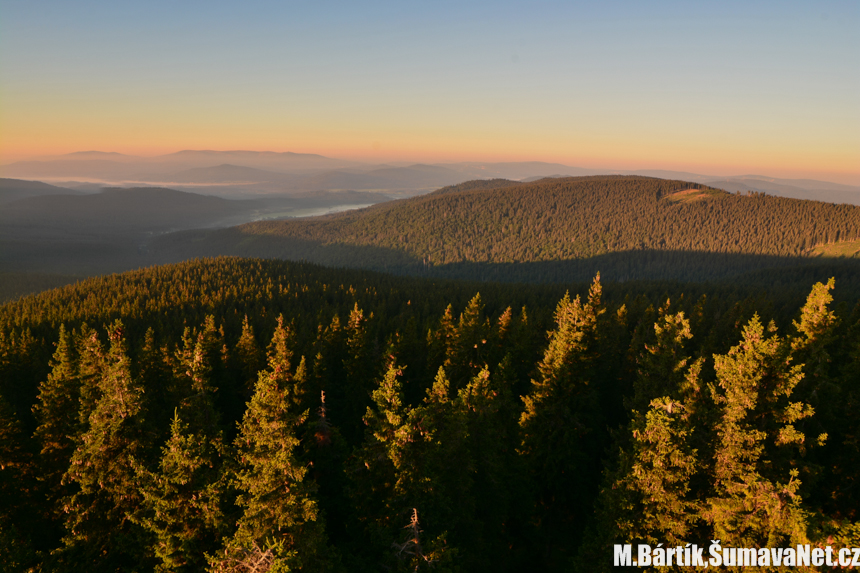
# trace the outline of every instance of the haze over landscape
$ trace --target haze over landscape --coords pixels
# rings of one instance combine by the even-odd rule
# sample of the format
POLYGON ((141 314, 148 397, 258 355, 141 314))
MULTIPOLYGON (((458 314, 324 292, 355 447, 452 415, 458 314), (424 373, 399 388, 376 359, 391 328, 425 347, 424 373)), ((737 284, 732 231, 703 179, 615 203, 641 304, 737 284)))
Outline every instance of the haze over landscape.
POLYGON ((860 19, 860 2, 394 2, 0 1, 0 572, 115 573, 435 572, 607 572, 626 566, 678 567, 774 571, 848 568, 860 545, 860 19))

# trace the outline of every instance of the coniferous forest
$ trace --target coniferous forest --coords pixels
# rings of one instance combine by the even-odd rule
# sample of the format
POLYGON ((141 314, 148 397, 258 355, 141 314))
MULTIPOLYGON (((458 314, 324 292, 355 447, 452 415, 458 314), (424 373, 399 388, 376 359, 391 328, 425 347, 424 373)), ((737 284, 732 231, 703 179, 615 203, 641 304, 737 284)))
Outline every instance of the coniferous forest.
POLYGON ((584 282, 561 285, 517 285, 412 278, 271 260, 217 257, 96 278, 0 306, 0 557, 4 571, 604 571, 612 568, 613 543, 705 544, 716 538, 728 547, 860 546, 860 420, 860 307, 855 296, 840 296, 840 278, 822 277, 799 288, 709 284, 584 282))
POLYGON ((259 221, 225 229, 184 231, 156 237, 147 247, 150 256, 166 263, 204 256, 268 257, 311 261, 330 266, 363 268, 416 276, 533 283, 587 281, 599 271, 609 281, 651 280, 718 281, 751 279, 750 275, 765 268, 794 273, 801 267, 834 263, 817 258, 835 244, 852 242, 855 267, 860 238, 860 206, 774 197, 762 193, 732 194, 697 183, 637 176, 595 176, 544 179, 529 183, 500 180, 472 181, 409 199, 382 203, 364 209, 304 220, 259 221))

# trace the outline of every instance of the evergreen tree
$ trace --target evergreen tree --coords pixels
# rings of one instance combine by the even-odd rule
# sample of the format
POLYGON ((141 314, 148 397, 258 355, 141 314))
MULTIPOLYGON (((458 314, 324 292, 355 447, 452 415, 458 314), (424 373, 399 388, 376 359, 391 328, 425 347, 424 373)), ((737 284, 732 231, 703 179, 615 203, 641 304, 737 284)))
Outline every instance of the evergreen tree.
POLYGON ((138 510, 141 499, 133 466, 133 458, 145 458, 146 444, 140 442, 143 428, 143 390, 131 374, 122 324, 118 319, 108 329, 110 348, 104 359, 104 370, 98 385, 97 399, 89 416, 87 428, 80 438, 64 480, 78 489, 67 502, 67 509, 65 546, 58 555, 61 563, 57 568, 72 571, 109 571, 138 569, 147 559, 146 548, 148 541, 143 534, 128 518, 138 510))
POLYGON ((402 507, 401 500, 395 499, 396 470, 395 459, 398 455, 401 441, 404 436, 399 431, 405 422, 407 410, 403 397, 401 377, 403 373, 403 367, 398 365, 394 354, 389 354, 389 364, 372 395, 373 406, 368 407, 364 420, 366 426, 364 442, 354 455, 354 461, 349 470, 349 491, 351 502, 355 509, 356 523, 353 527, 352 536, 361 540, 353 550, 365 562, 377 561, 381 554, 389 549, 394 534, 400 526, 397 517, 402 507))
POLYGON ((223 512, 224 498, 228 494, 223 470, 225 449, 217 411, 214 402, 214 389, 210 379, 213 369, 212 363, 221 361, 219 349, 220 339, 212 318, 208 317, 192 349, 186 332, 185 349, 179 355, 184 372, 177 382, 181 405, 174 414, 170 437, 163 449, 158 472, 148 471, 142 463, 135 464, 142 497, 141 510, 134 516, 136 522, 153 534, 156 557, 160 559, 158 571, 199 571, 205 564, 204 551, 214 552, 227 529, 226 519, 223 512))
POLYGON ((225 552, 211 562, 215 571, 231 570, 231 563, 248 558, 261 548, 272 556, 272 570, 291 569, 313 571, 329 570, 336 566, 336 560, 326 550, 326 538, 313 496, 315 488, 305 478, 307 469, 299 463, 295 453, 300 441, 296 436, 298 426, 304 422, 308 412, 296 413, 290 366, 290 352, 287 346, 288 336, 281 316, 269 350, 269 370, 260 373, 254 394, 246 410, 236 442, 239 467, 236 476, 236 485, 239 491, 238 503, 243 509, 236 533, 228 543, 225 552))
POLYGON ((488 320, 484 315, 484 305, 478 293, 470 301, 460 316, 457 326, 453 330, 448 341, 444 364, 446 372, 450 372, 450 378, 455 392, 466 385, 472 377, 480 371, 488 362, 492 348, 487 346, 491 331, 488 320))
POLYGON ((42 478, 47 484, 53 506, 63 496, 72 493, 61 487, 61 479, 67 469, 75 447, 75 440, 83 429, 79 419, 80 397, 80 384, 74 346, 73 336, 62 324, 59 329, 59 339, 50 365, 52 369, 46 380, 40 384, 37 404, 33 408, 37 423, 34 436, 41 446, 41 460, 42 478))
POLYGON ((258 372, 264 367, 264 356, 258 345, 247 315, 245 315, 243 321, 241 334, 234 351, 232 355, 234 363, 234 370, 238 372, 239 377, 243 380, 242 384, 244 393, 249 400, 253 392, 258 372))
POLYGON ((346 434, 352 442, 359 443, 361 437, 362 417, 370 403, 370 397, 375 371, 372 350, 370 346, 370 336, 367 329, 367 319, 356 303, 350 314, 346 327, 346 354, 343 360, 344 377, 343 382, 343 401, 341 406, 344 410, 341 416, 346 434))
POLYGON ((558 304, 555 314, 557 329, 550 334, 550 342, 538 367, 539 377, 532 381, 532 391, 524 400, 524 410, 520 418, 522 438, 521 452, 526 458, 535 491, 535 522, 540 532, 541 556, 535 556, 547 566, 559 560, 581 533, 584 516, 589 512, 594 478, 587 469, 596 463, 600 445, 592 431, 599 426, 598 400, 594 386, 594 342, 598 318, 604 311, 601 305, 601 287, 598 276, 590 289, 588 301, 584 305, 577 296, 572 302, 567 294, 558 304))
POLYGON ((637 375, 633 390, 633 397, 626 406, 630 409, 645 413, 653 399, 663 396, 670 396, 676 399, 681 399, 682 383, 685 377, 685 371, 689 358, 684 351, 684 343, 692 337, 689 320, 686 319, 683 312, 668 314, 670 304, 668 300, 665 305, 660 308, 657 320, 653 325, 654 335, 651 343, 643 341, 639 343, 645 349, 637 356, 637 375))
POLYGON ((514 570, 515 566, 511 563, 511 546, 522 546, 518 537, 520 498, 526 493, 523 486, 521 461, 516 453, 518 435, 516 421, 519 408, 512 391, 513 383, 507 378, 512 371, 508 359, 500 365, 495 374, 491 375, 489 369, 485 367, 459 393, 458 399, 465 416, 466 428, 466 443, 471 459, 473 488, 471 494, 474 501, 476 525, 469 531, 477 538, 469 547, 469 553, 478 564, 477 569, 499 571, 514 570))
POLYGON ((106 367, 106 355, 102 343, 96 330, 90 328, 84 323, 76 340, 76 344, 78 359, 78 375, 80 382, 80 405, 78 413, 79 421, 82 428, 86 429, 89 422, 89 418, 100 396, 100 383, 106 367))
POLYGON ((767 337, 757 315, 743 330, 743 340, 726 355, 714 355, 718 386, 712 386, 713 399, 721 414, 716 429, 717 441, 714 453, 714 496, 708 499, 703 515, 712 526, 714 538, 731 547, 778 547, 807 542, 805 513, 801 507, 796 452, 805 446, 805 435, 796 429, 794 423, 814 414, 808 404, 789 401, 794 388, 802 378, 801 365, 791 365, 791 343, 773 334, 775 326, 769 325, 767 337))
POLYGON ((214 553, 220 545, 221 539, 229 528, 224 512, 225 497, 228 492, 222 467, 224 462, 224 448, 220 433, 211 436, 212 427, 199 427, 192 429, 175 413, 170 437, 163 448, 158 472, 147 471, 141 464, 137 466, 137 478, 142 496, 141 509, 135 516, 135 521, 152 534, 154 553, 160 561, 155 570, 161 572, 183 572, 200 571, 206 564, 205 553, 214 553))
POLYGON ((622 461, 621 467, 630 466, 629 472, 614 486, 628 491, 627 499, 634 517, 620 515, 616 523, 622 538, 627 542, 638 541, 654 545, 664 543, 667 547, 683 545, 691 539, 691 534, 699 518, 699 503, 690 493, 690 480, 697 471, 697 451, 689 447, 687 425, 683 419, 685 405, 666 397, 653 400, 645 417, 633 422, 633 446, 629 460, 622 461))

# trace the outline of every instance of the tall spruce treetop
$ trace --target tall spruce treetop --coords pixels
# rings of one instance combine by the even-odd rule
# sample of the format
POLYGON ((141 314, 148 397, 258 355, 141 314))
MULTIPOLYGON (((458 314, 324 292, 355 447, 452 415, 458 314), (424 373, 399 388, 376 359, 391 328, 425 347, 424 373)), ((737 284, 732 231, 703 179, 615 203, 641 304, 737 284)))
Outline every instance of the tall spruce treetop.
POLYGON ((108 329, 110 348, 104 360, 104 370, 98 385, 98 398, 89 416, 87 429, 82 435, 73 456, 65 479, 80 488, 69 500, 67 510, 66 563, 90 563, 96 571, 117 569, 141 560, 145 540, 129 521, 129 516, 138 510, 140 499, 132 459, 143 456, 147 444, 141 443, 143 420, 143 390, 131 374, 122 323, 118 319, 108 329))
POLYGON ((61 478, 68 467, 68 462, 74 450, 74 438, 82 431, 79 418, 80 382, 78 376, 73 337, 62 324, 59 329, 59 339, 50 365, 52 369, 46 380, 40 383, 38 401, 33 409, 38 425, 34 434, 41 447, 41 454, 46 474, 45 478, 52 490, 58 490, 61 478))
MULTIPOLYGON (((593 394, 588 388, 590 372, 588 368, 593 350, 589 345, 594 340, 598 316, 605 312, 601 305, 601 287, 598 274, 589 292, 588 302, 583 304, 578 296, 572 301, 567 293, 558 304, 555 312, 556 330, 550 333, 550 339, 542 360, 538 365, 539 378, 532 381, 532 392, 524 398, 525 407, 520 420, 523 436, 523 447, 526 452, 546 449, 551 450, 560 444, 552 444, 553 439, 549 434, 581 433, 586 428, 576 417, 576 410, 586 412, 592 408, 593 404, 580 403, 579 397, 593 394)), ((570 436, 573 441, 578 439, 570 436)))
POLYGON ((238 363, 238 369, 242 375, 244 391, 249 398, 253 392, 253 388, 256 381, 257 373, 263 365, 263 355, 258 345, 247 315, 245 315, 243 321, 241 334, 234 351, 234 358, 238 363))
POLYGON ((80 397, 79 420, 84 428, 89 422, 89 417, 100 395, 100 381, 106 366, 106 357, 104 347, 96 330, 89 328, 85 322, 81 327, 76 343, 78 358, 78 374, 80 382, 80 397))
POLYGON ((291 352, 288 347, 288 335, 281 317, 269 348, 269 370, 260 373, 253 396, 245 412, 236 441, 239 468, 236 477, 236 484, 240 493, 237 502, 243 509, 236 534, 229 543, 225 554, 216 558, 214 570, 228 570, 230 561, 242 555, 250 555, 259 547, 271 552, 277 570, 324 570, 332 566, 324 551, 325 536, 313 496, 315 487, 304 479, 307 471, 297 458, 296 449, 299 445, 296 431, 308 413, 295 411, 290 363, 291 352))
POLYGON ((154 552, 160 563, 155 567, 158 572, 189 572, 202 570, 206 564, 205 553, 214 553, 228 528, 223 506, 227 487, 222 470, 224 447, 219 435, 209 435, 211 428, 206 425, 193 428, 182 422, 176 412, 172 423, 170 437, 163 448, 158 471, 152 472, 138 465, 137 476, 143 497, 142 508, 135 517, 136 521, 154 536, 154 552))
POLYGON ((805 446, 805 435, 796 429, 794 423, 814 413, 808 404, 790 401, 791 394, 802 377, 801 366, 792 364, 790 343, 774 334, 775 326, 771 323, 768 337, 756 314, 744 329, 742 341, 725 355, 714 355, 719 390, 712 385, 712 396, 722 415, 716 429, 717 439, 714 455, 714 483, 716 496, 709 500, 703 515, 712 525, 716 539, 721 539, 725 547, 774 547, 806 542, 806 524, 804 512, 800 506, 797 460, 792 454, 805 446))
POLYGON ((585 515, 591 512, 591 497, 597 484, 594 475, 586 470, 597 463, 601 443, 593 435, 594 429, 600 427, 599 403, 595 386, 595 342, 598 318, 604 311, 601 305, 601 287, 598 275, 591 287, 587 303, 583 304, 578 296, 573 302, 567 294, 558 304, 555 315, 557 327, 552 333, 543 358, 538 365, 539 378, 532 381, 532 391, 524 399, 524 410, 520 418, 521 450, 528 468, 534 495, 534 515, 531 520, 538 525, 534 535, 540 536, 541 552, 545 560, 539 567, 558 567, 570 557, 571 541, 582 533, 585 515))
POLYGON ((689 357, 684 353, 684 343, 692 337, 690 323, 683 313, 669 314, 669 301, 659 309, 658 319, 654 324, 654 340, 643 344, 644 348, 637 358, 637 377, 634 383, 634 396, 628 407, 644 413, 652 400, 662 396, 671 396, 679 399, 689 357))

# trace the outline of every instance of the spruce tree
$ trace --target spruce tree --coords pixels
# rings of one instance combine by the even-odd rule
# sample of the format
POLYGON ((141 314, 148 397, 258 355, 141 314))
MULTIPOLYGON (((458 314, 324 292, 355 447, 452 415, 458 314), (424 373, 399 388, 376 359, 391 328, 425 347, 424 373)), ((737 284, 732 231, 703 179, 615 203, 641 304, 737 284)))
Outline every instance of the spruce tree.
POLYGON ((248 400, 253 393, 258 371, 264 367, 264 356, 258 345, 247 315, 245 315, 243 320, 241 333, 232 355, 235 370, 241 378, 243 391, 248 400))
POLYGON ((36 479, 36 471, 26 437, 13 410, 2 395, 0 395, 0 571, 22 571, 35 564, 36 560, 35 548, 38 542, 43 540, 39 535, 45 535, 44 524, 39 521, 41 508, 38 503, 41 492, 36 479))
POLYGON ((180 405, 174 415, 169 439, 163 448, 158 470, 149 472, 141 462, 135 465, 142 498, 140 511, 134 516, 136 521, 153 535, 155 556, 160 560, 157 571, 198 571, 206 564, 205 552, 214 553, 228 528, 223 508, 228 485, 223 470, 226 453, 213 394, 215 390, 211 384, 212 362, 220 360, 213 321, 207 320, 210 325, 199 333, 193 349, 180 353, 185 371, 177 381, 180 405))
POLYGON ((214 554, 220 545, 222 538, 229 529, 224 509, 227 484, 222 470, 225 454, 220 435, 210 435, 211 428, 199 427, 192 429, 175 413, 170 436, 163 449, 158 471, 147 471, 141 464, 137 466, 137 477, 142 497, 141 508, 134 517, 135 521, 152 534, 154 553, 159 562, 155 570, 161 572, 185 572, 200 571, 206 564, 206 553, 214 554))
POLYGON ((238 522, 238 529, 224 551, 212 559, 212 571, 240 570, 235 564, 251 558, 259 551, 272 556, 272 570, 293 570, 320 571, 331 570, 338 561, 326 552, 326 538, 313 495, 315 490, 312 483, 305 479, 307 470, 297 459, 297 430, 307 417, 307 411, 297 412, 295 408, 295 394, 290 367, 291 353, 287 345, 289 337, 281 316, 269 350, 269 369, 260 373, 254 394, 245 412, 236 441, 238 468, 235 479, 239 495, 237 501, 243 512, 238 522))
POLYGON ((373 404, 367 410, 364 419, 366 425, 364 442, 354 455, 355 460, 348 472, 350 480, 349 491, 357 522, 353 527, 352 536, 362 540, 354 550, 366 560, 379 560, 380 553, 388 550, 395 531, 400 527, 397 515, 404 505, 395 499, 396 470, 395 462, 403 436, 400 430, 404 423, 408 412, 404 402, 401 379, 404 367, 397 364, 395 355, 390 354, 388 367, 371 396, 373 404))
POLYGON ((795 427, 795 423, 814 414, 809 404, 791 401, 792 392, 803 376, 800 365, 792 365, 790 342, 776 335, 773 323, 768 327, 769 337, 758 317, 754 316, 744 329, 742 341, 725 355, 714 355, 718 385, 711 387, 713 399, 720 412, 714 455, 714 495, 708 499, 703 514, 713 529, 714 539, 720 539, 725 547, 782 547, 807 542, 806 519, 799 494, 798 454, 806 445, 806 436, 795 427))
POLYGON ((590 510, 592 491, 596 486, 589 468, 595 465, 601 446, 593 431, 600 425, 597 393, 594 387, 594 343, 599 316, 604 312, 601 303, 601 287, 598 276, 590 289, 588 301, 584 305, 578 297, 572 301, 567 294, 558 304, 555 314, 557 328, 550 335, 549 344, 538 367, 539 378, 532 380, 532 392, 524 398, 524 410, 520 418, 522 440, 521 453, 525 456, 534 489, 534 519, 538 528, 535 532, 545 567, 564 559, 562 554, 569 551, 571 541, 581 534, 584 517, 590 510))
POLYGON ((34 436, 41 446, 40 463, 42 470, 42 478, 46 483, 53 506, 63 496, 71 493, 61 486, 61 480, 67 469, 75 447, 75 440, 82 430, 79 416, 80 402, 80 382, 78 375, 77 358, 75 354, 73 335, 60 325, 57 345, 50 365, 52 369, 46 380, 40 384, 37 402, 33 409, 37 424, 34 436))
POLYGON ((64 480, 77 488, 67 503, 65 547, 60 551, 58 569, 73 571, 101 571, 134 570, 147 562, 146 539, 142 531, 128 519, 139 509, 141 499, 133 465, 133 458, 144 458, 147 444, 141 442, 143 431, 143 390, 131 373, 122 324, 118 319, 108 329, 110 348, 103 362, 104 370, 97 386, 97 398, 88 417, 87 429, 80 437, 64 480))
POLYGON ((444 365, 452 382, 454 392, 465 386, 473 376, 479 372, 481 368, 485 366, 490 358, 492 348, 488 346, 491 331, 488 320, 484 315, 484 305, 478 293, 470 301, 460 315, 459 320, 448 341, 444 365))

